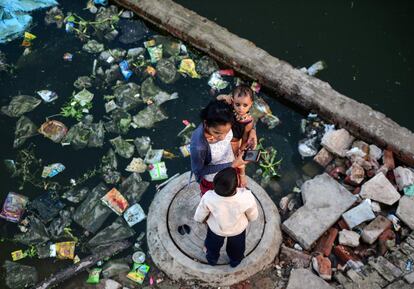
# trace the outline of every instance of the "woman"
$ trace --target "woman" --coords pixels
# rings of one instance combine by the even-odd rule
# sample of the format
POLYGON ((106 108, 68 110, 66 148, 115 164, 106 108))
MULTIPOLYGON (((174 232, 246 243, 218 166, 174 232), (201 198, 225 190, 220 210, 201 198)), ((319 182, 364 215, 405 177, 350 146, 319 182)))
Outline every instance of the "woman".
MULTIPOLYGON (((222 101, 214 100, 209 103, 201 112, 202 123, 198 127, 193 133, 190 146, 192 172, 195 176, 196 180, 200 185, 200 189, 202 195, 209 190, 213 189, 213 180, 215 175, 224 168, 231 167, 238 169, 244 168, 247 162, 243 161, 241 153, 236 159, 231 146, 231 141, 233 137, 232 126, 234 118, 231 106, 222 101)), ((247 181, 244 174, 240 176, 240 185, 245 186, 247 181)), ((255 141, 255 136, 252 136, 253 142, 255 141)))

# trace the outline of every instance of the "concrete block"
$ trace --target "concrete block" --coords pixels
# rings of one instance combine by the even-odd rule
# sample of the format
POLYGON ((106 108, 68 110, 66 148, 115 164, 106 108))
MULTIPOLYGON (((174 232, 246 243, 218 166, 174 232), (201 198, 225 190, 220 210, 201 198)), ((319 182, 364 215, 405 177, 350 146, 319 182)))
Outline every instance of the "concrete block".
POLYGON ((330 131, 325 134, 322 139, 321 143, 326 149, 334 154, 344 157, 346 152, 350 147, 353 141, 354 141, 354 137, 346 130, 344 129, 340 129, 338 130, 330 131))
POLYGON ((375 215, 372 210, 370 200, 365 200, 362 202, 357 206, 351 209, 342 215, 342 216, 344 220, 347 224, 350 229, 354 228, 355 227, 364 222, 371 220, 375 218, 375 215))
POLYGON ((399 204, 396 213, 397 217, 408 226, 410 227, 410 229, 414 230, 414 197, 410 197, 404 196, 400 199, 399 204))
POLYGON ((391 227, 392 222, 383 216, 379 215, 376 219, 366 226, 363 230, 361 237, 363 241, 369 244, 373 244, 383 232, 387 229, 391 227))
POLYGON ((320 238, 323 233, 327 231, 356 200, 356 197, 326 173, 324 173, 304 183, 301 189, 304 205, 300 208, 288 219, 282 225, 283 230, 300 243, 302 247, 307 250, 311 248, 314 242, 320 238))
POLYGON ((306 269, 295 269, 297 270, 292 270, 288 284, 287 289, 302 289, 307 288, 330 289, 334 289, 334 288, 321 278, 314 274, 310 271, 306 269))
POLYGON ((351 247, 358 247, 359 245, 359 243, 360 235, 356 232, 348 230, 343 230, 339 232, 339 244, 351 247))
POLYGON ((382 172, 381 172, 371 179, 362 185, 361 189, 360 196, 365 199, 370 199, 382 203, 389 205, 393 205, 396 202, 401 198, 400 194, 398 192, 391 183, 385 176, 382 172))

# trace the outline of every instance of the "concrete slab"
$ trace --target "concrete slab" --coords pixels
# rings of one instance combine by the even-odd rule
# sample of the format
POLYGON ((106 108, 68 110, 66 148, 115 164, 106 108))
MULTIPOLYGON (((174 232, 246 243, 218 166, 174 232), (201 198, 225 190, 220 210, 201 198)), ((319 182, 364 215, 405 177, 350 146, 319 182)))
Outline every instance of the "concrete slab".
POLYGON ((379 173, 361 186, 360 196, 365 199, 370 199, 388 205, 392 205, 398 201, 401 197, 398 192, 391 183, 385 176, 382 172, 379 173))
POLYGON ((306 269, 295 269, 297 270, 292 270, 288 284, 287 289, 307 289, 311 288, 326 289, 334 289, 334 288, 321 278, 314 274, 310 271, 306 269))
POLYGON ((414 230, 414 197, 410 197, 404 196, 400 199, 399 204, 396 213, 396 214, 401 220, 403 222, 410 227, 410 229, 414 230))
POLYGON ((307 250, 311 248, 315 241, 319 239, 325 231, 327 231, 356 200, 356 196, 353 195, 329 175, 325 173, 304 183, 301 189, 304 206, 300 208, 288 219, 282 225, 283 230, 300 243, 301 246, 307 250))

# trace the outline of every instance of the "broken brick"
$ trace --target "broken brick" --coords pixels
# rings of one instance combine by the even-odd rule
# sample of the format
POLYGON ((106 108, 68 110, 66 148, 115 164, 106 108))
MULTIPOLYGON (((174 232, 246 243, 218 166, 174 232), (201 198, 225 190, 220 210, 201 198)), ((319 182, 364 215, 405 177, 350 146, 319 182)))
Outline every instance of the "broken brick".
POLYGON ((330 228, 318 241, 316 246, 315 251, 320 253, 324 255, 325 256, 329 256, 331 253, 334 242, 338 234, 338 230, 335 228, 330 228))

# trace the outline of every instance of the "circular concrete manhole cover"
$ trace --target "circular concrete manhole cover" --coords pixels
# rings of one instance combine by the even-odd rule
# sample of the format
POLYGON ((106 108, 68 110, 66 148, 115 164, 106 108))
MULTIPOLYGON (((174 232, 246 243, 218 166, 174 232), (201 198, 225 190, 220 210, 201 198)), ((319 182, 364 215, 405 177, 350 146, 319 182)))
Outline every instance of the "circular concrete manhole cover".
POLYGON ((197 280, 204 284, 222 286, 229 286, 244 280, 264 269, 272 263, 278 252, 282 239, 280 228, 280 218, 276 206, 264 190, 256 183, 248 177, 248 187, 255 195, 259 211, 259 219, 249 224, 247 229, 245 257, 239 266, 233 268, 228 265, 228 259, 225 249, 225 243, 222 249, 218 265, 212 266, 207 264, 203 250, 207 228, 205 224, 196 223, 193 219, 194 214, 200 200, 199 187, 195 181, 189 183, 190 171, 176 178, 156 194, 148 212, 147 223, 147 239, 150 255, 155 264, 172 279, 197 280))

